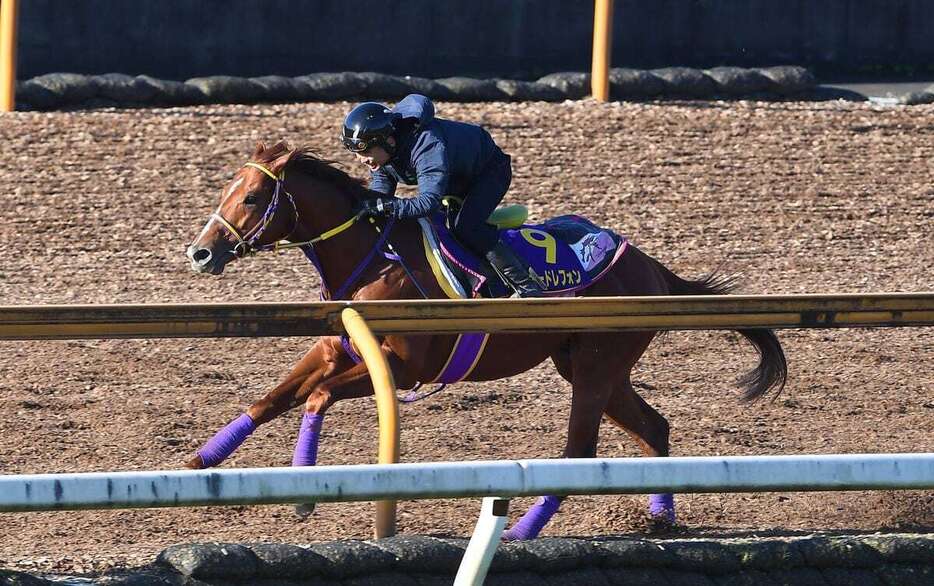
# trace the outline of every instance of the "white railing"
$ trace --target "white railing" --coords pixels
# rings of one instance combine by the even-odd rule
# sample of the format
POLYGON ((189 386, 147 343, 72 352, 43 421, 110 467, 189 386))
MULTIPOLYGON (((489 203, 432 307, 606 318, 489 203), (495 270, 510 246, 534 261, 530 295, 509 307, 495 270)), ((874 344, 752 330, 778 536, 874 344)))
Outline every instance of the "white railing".
POLYGON ((0 511, 25 511, 286 503, 466 497, 486 497, 482 513, 454 584, 482 584, 505 523, 506 497, 544 495, 649 493, 799 491, 887 489, 934 489, 934 453, 907 454, 888 454, 602 459, 524 460, 272 468, 17 475, 0 476, 0 511))
POLYGON ((792 491, 891 489, 934 489, 934 453, 889 454, 643 458, 619 459, 560 459, 416 463, 237 469, 110 472, 0 476, 0 512, 78 509, 133 508, 284 503, 364 501, 399 498, 418 499, 497 496, 501 497, 579 494, 609 494, 792 491))

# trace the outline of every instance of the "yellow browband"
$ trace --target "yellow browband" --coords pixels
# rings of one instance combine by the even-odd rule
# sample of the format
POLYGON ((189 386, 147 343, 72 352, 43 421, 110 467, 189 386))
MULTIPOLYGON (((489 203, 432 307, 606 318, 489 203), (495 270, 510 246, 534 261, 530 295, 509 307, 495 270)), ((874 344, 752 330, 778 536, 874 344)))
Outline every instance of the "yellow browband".
MULTIPOLYGON (((354 223, 362 217, 362 213, 359 213, 336 227, 326 231, 320 235, 310 240, 302 242, 294 242, 278 241, 273 244, 272 250, 277 251, 281 249, 285 249, 311 245, 326 240, 335 236, 351 227, 354 223)), ((268 168, 258 163, 252 162, 247 162, 245 166, 254 168, 259 170, 277 182, 284 182, 285 178, 285 174, 284 170, 278 177, 268 168)), ((224 219, 218 216, 219 220, 239 239, 239 235, 233 227, 224 219)), ((285 192, 292 198, 291 194, 285 192)), ((295 205, 293 199, 292 204, 295 205)))
POLYGON ((276 181, 284 180, 284 172, 278 177, 274 174, 266 167, 260 164, 252 162, 247 162, 245 166, 254 168, 259 170, 271 178, 276 181))

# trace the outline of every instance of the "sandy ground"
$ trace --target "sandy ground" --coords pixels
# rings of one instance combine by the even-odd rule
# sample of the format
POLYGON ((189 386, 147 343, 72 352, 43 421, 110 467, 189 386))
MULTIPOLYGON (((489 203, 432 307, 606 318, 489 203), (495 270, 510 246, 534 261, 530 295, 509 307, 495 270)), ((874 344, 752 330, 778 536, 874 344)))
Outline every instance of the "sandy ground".
MULTIPOLYGON (((438 104, 439 115, 483 123, 514 160, 515 177, 508 201, 528 204, 533 220, 574 211, 621 233, 686 278, 718 267, 743 275, 743 293, 923 292, 934 288, 934 107, 888 108, 848 103, 671 103, 645 104, 569 102, 562 104, 438 104)), ((339 122, 350 104, 301 104, 284 106, 219 106, 179 109, 6 114, 0 118, 0 202, 0 304, 296 301, 317 300, 317 276, 299 253, 255 257, 214 278, 191 273, 182 252, 213 210, 222 187, 260 140, 305 143, 362 175, 336 141, 339 122)), ((133 340, 0 343, 0 474, 177 468, 205 440, 279 380, 312 342, 308 338, 221 340, 133 340)), ((674 455, 727 455, 934 451, 934 348, 928 328, 781 332, 791 376, 780 398, 742 406, 733 380, 754 363, 755 354, 736 334, 713 332, 673 333, 653 344, 634 373, 638 391, 671 421, 674 455)), ((307 542, 372 535, 373 506, 360 504, 321 504, 313 517, 301 522, 287 506, 0 514, 0 567, 80 572, 147 562, 168 544, 206 540, 307 542)), ((519 377, 493 383, 460 385, 402 410, 404 461, 556 457, 563 447, 570 391, 548 363, 519 377)), ((688 534, 775 534, 835 530, 934 529, 934 496, 927 492, 681 495, 678 512, 688 534)), ((629 534, 644 531, 644 496, 571 498, 543 535, 629 534)), ((374 403, 366 399, 336 405, 325 422, 320 464, 374 463, 377 437, 374 403)), ((481 503, 443 500, 400 503, 399 530, 409 533, 469 536, 481 503)), ((225 467, 288 465, 300 415, 293 412, 259 429, 225 467)), ((599 447, 601 456, 634 456, 639 451, 626 435, 605 424, 599 447)))

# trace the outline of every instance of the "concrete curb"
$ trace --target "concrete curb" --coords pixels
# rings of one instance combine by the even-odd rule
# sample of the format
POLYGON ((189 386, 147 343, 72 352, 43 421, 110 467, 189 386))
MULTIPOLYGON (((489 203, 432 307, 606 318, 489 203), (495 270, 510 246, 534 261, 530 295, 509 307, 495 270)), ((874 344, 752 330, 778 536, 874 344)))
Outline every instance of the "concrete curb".
MULTIPOLYGON (((687 539, 653 540, 634 538, 549 538, 500 545, 485 583, 515 586, 542 584, 597 586, 617 584, 636 585, 730 585, 793 584, 797 586, 848 584, 920 585, 934 583, 934 534, 878 534, 749 539, 687 539)), ((346 540, 309 545, 204 543, 175 545, 163 551, 152 566, 88 579, 82 583, 116 586, 171 585, 323 584, 332 585, 395 584, 419 586, 451 584, 466 546, 467 540, 411 536, 368 541, 346 540)), ((62 583, 64 576, 46 578, 0 571, 0 583, 30 584, 62 583)))

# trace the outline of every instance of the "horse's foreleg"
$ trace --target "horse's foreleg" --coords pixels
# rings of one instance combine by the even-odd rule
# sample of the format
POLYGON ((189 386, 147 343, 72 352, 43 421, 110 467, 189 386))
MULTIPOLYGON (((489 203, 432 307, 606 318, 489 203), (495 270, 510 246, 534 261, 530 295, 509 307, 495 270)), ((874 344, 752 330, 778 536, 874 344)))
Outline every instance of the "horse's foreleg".
POLYGON ((187 462, 186 467, 193 469, 201 469, 217 466, 234 452, 258 426, 299 403, 291 399, 301 384, 309 375, 304 374, 286 380, 269 393, 260 401, 252 405, 249 409, 218 432, 187 462))
MULTIPOLYGON (((669 425, 666 419, 647 403, 635 391, 627 374, 624 383, 615 389, 607 406, 606 414, 613 423, 621 428, 637 442, 644 456, 651 457, 663 457, 669 455, 669 425)), ((653 519, 664 524, 673 524, 675 520, 674 496, 670 493, 649 495, 649 513, 653 519)))
POLYGON ((324 417, 322 414, 312 413, 305 412, 303 416, 300 426, 299 432, 291 464, 293 466, 312 466, 316 464, 319 439, 324 417))
POLYGON ((368 396, 374 394, 366 365, 361 363, 321 380, 306 382, 303 386, 306 392, 305 408, 292 463, 294 466, 316 465, 318 442, 325 413, 333 404, 340 400, 368 396))
POLYGON ((320 339, 295 367, 286 379, 261 399, 253 404, 248 410, 217 433, 186 463, 186 468, 199 469, 216 466, 233 453, 258 426, 271 420, 286 411, 304 402, 308 392, 303 393, 303 389, 311 388, 334 368, 335 361, 325 341, 320 339))
MULTIPOLYGON (((367 396, 374 393, 366 365, 361 363, 329 378, 316 382, 308 392, 301 425, 292 460, 292 466, 312 466, 316 464, 320 435, 325 413, 329 407, 340 400, 367 396)), ((298 515, 304 518, 313 512, 315 503, 304 503, 296 505, 295 510, 298 515)))
POLYGON ((196 454, 186 463, 186 467, 192 469, 201 469, 216 466, 234 452, 256 428, 255 421, 246 413, 244 413, 229 423, 212 437, 204 446, 197 450, 196 454))

